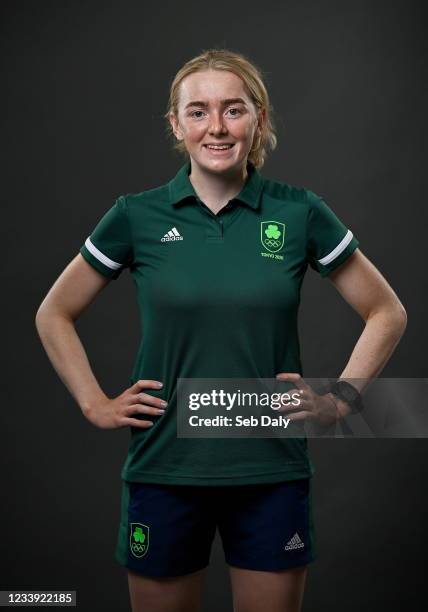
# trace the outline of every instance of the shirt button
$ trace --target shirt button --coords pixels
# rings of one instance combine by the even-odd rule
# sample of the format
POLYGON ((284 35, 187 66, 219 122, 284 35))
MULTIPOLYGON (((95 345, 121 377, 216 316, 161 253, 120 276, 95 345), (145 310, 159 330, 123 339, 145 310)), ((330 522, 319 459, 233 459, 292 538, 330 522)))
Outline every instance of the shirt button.
POLYGON ((220 219, 219 222, 220 226, 221 225, 223 224, 223 220, 220 219))

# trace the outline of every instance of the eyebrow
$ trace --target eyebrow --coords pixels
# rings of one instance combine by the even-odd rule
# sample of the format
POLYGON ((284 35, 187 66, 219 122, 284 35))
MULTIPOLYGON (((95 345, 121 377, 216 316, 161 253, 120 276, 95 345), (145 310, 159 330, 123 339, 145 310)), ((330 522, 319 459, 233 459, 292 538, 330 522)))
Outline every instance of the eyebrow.
MULTIPOLYGON (((241 103, 246 104, 246 103, 243 99, 238 97, 239 98, 233 98, 225 99, 220 101, 222 105, 226 105, 234 103, 241 103)), ((200 106, 205 108, 209 105, 206 102, 202 101, 192 101, 187 104, 186 103, 185 109, 186 109, 191 106, 200 106)))

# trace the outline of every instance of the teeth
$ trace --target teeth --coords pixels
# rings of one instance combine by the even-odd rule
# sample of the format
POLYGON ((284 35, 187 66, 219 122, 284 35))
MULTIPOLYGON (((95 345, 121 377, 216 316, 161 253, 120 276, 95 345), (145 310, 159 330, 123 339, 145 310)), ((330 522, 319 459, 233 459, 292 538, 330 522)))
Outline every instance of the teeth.
POLYGON ((207 145, 207 148, 214 149, 226 149, 231 148, 232 145, 214 146, 216 145, 207 145))

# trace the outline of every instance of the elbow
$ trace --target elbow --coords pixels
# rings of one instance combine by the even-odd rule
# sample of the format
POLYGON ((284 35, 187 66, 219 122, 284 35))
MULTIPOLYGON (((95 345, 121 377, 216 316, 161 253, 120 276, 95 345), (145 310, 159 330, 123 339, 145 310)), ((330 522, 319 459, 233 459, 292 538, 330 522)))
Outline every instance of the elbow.
POLYGON ((34 320, 35 327, 38 328, 40 317, 41 319, 41 308, 40 306, 36 312, 34 320))
POLYGON ((37 329, 38 329, 42 319, 44 316, 46 312, 45 300, 43 300, 43 301, 39 306, 36 312, 34 322, 37 329))
POLYGON ((400 303, 397 314, 396 313, 397 321, 397 326, 400 332, 401 337, 404 333, 406 329, 407 325, 407 313, 403 305, 400 303))
POLYGON ((46 328, 53 316, 52 310, 43 302, 42 302, 37 311, 35 315, 34 322, 36 328, 40 335, 42 329, 46 328))
POLYGON ((393 332, 398 341, 402 337, 406 329, 407 325, 407 313, 403 305, 399 302, 400 303, 396 304, 391 308, 386 311, 386 316, 388 317, 389 327, 393 332))
POLYGON ((369 314, 366 320, 366 323, 373 317, 381 316, 385 325, 390 329, 394 336, 399 340, 405 332, 407 325, 407 313, 400 301, 396 301, 393 305, 390 304, 382 309, 377 309, 369 314))
POLYGON ((40 319, 46 309, 47 303, 47 296, 46 294, 42 301, 39 305, 37 310, 35 314, 35 320, 36 326, 39 319, 40 319))
POLYGON ((63 320, 69 322, 74 322, 74 319, 65 311, 50 303, 44 301, 39 307, 35 315, 34 321, 36 329, 40 333, 40 329, 46 329, 50 324, 53 321, 63 320))
POLYGON ((394 302, 391 308, 391 318, 395 325, 398 331, 402 336, 407 326, 407 314, 406 310, 400 300, 397 298, 394 302))
POLYGON ((37 311, 35 315, 34 322, 36 329, 40 336, 40 331, 42 327, 44 314, 45 314, 43 309, 41 305, 37 311))
POLYGON ((394 316, 393 321, 393 326, 396 342, 399 343, 405 332, 407 325, 407 314, 405 309, 400 304, 400 307, 394 316))

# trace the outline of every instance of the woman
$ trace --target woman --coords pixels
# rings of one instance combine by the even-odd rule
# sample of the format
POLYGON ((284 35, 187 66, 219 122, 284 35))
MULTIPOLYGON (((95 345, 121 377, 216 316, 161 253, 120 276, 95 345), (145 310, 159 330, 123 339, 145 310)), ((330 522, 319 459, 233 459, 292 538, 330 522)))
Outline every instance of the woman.
MULTIPOLYGON (((169 183, 139 193, 119 196, 48 293, 37 313, 36 325, 51 362, 90 422, 101 428, 131 427, 131 442, 122 473, 122 511, 116 555, 117 562, 127 567, 132 609, 154 612, 198 611, 204 571, 209 561, 211 543, 218 526, 230 571, 235 612, 297 612, 301 605, 308 564, 315 559, 310 483, 314 469, 307 455, 306 438, 194 439, 176 437, 177 378, 276 378, 290 381, 302 392, 300 409, 292 415, 285 405, 281 410, 295 420, 309 419, 325 427, 350 412, 353 401, 336 388, 319 396, 302 379, 296 319, 301 285, 308 264, 329 280, 366 323, 340 379, 369 379, 378 376, 405 330, 406 312, 391 287, 358 248, 358 241, 317 194, 263 177, 258 170, 276 143, 269 98, 259 69, 242 55, 221 49, 210 49, 186 63, 172 80, 167 120, 186 162, 169 183), (110 279, 116 279, 125 267, 129 267, 137 290, 144 333, 128 388, 115 398, 108 398, 97 383, 73 324, 110 279)), ((356 398, 363 389, 347 385, 356 398)))

